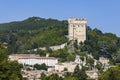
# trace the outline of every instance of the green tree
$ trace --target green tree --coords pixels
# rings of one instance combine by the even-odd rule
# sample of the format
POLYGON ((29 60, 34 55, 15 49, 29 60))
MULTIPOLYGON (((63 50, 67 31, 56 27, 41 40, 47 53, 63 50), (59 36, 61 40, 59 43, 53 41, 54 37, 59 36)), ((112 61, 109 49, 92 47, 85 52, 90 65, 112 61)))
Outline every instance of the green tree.
POLYGON ((74 70, 73 75, 76 79, 77 80, 87 80, 87 76, 84 70, 83 70, 79 68, 79 65, 77 65, 74 70))
POLYGON ((65 66, 64 71, 68 71, 68 70, 65 66))
POLYGON ((19 64, 17 63, 19 62, 13 61, 8 61, 7 52, 3 45, 0 43, 0 80, 22 80, 23 79, 21 75, 21 67, 23 67, 19 64))
POLYGON ((35 68, 38 70, 47 70, 48 68, 44 62, 43 64, 39 65, 41 64, 35 64, 34 67, 35 68))
POLYGON ((63 80, 56 74, 53 74, 49 76, 48 79, 49 80, 61 80, 59 79, 63 80))
POLYGON ((76 80, 76 78, 72 76, 68 76, 63 79, 64 80, 76 80))
POLYGON ((94 63, 94 62, 93 58, 89 58, 88 57, 87 62, 91 68, 93 67, 94 63))
POLYGON ((43 80, 47 80, 47 76, 43 73, 41 73, 41 75, 40 79, 43 80))
POLYGON ((106 71, 102 73, 98 79, 99 80, 120 80, 120 73, 119 75, 120 71, 120 66, 115 66, 117 67, 112 67, 110 68, 106 71))

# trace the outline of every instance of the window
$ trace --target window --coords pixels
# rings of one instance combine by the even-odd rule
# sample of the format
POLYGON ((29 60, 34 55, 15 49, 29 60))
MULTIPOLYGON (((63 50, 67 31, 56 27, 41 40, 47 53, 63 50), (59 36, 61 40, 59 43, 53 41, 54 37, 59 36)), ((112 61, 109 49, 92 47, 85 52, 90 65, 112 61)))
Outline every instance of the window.
POLYGON ((84 27, 84 24, 81 24, 81 27, 84 27))

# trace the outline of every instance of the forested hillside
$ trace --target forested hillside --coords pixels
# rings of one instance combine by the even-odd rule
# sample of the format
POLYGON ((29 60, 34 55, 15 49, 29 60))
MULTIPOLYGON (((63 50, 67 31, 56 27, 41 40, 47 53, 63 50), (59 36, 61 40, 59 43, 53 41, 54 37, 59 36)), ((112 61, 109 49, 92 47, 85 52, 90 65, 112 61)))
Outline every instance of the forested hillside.
MULTIPOLYGON (((61 44, 65 42, 67 42, 69 43, 65 35, 67 35, 68 31, 68 25, 67 21, 61 21, 53 19, 47 19, 36 17, 31 17, 27 19, 26 20, 13 22, 0 24, 0 42, 6 43, 8 44, 4 44, 8 47, 8 51, 11 55, 11 53, 27 53, 26 51, 30 49, 32 49, 40 47, 48 47, 52 45, 57 45, 61 44)), ((88 39, 85 42, 80 44, 81 46, 74 45, 75 47, 75 54, 80 54, 78 53, 85 52, 92 53, 95 58, 98 59, 101 55, 105 57, 109 57, 109 58, 113 56, 116 60, 116 62, 120 62, 120 58, 119 60, 120 54, 120 38, 115 35, 116 34, 108 33, 104 33, 98 29, 91 29, 88 25, 87 30, 87 34, 88 39)), ((60 49, 61 52, 57 52, 56 54, 53 54, 53 56, 57 56, 60 57, 59 55, 63 55, 63 53, 64 53, 64 57, 63 56, 60 58, 64 58, 66 61, 68 54, 67 50, 64 50, 67 52, 63 52, 60 49)))
POLYGON ((92 28, 88 27, 88 40, 85 41, 84 44, 80 44, 82 45, 80 48, 81 52, 85 52, 92 53, 92 56, 93 54, 94 58, 99 59, 100 56, 106 57, 111 59, 113 63, 116 62, 114 63, 119 62, 120 62, 120 57, 119 59, 120 55, 120 38, 115 35, 116 34, 108 33, 104 33, 96 28, 94 29, 90 29, 92 28))
POLYGON ((53 19, 47 19, 36 17, 31 17, 27 19, 26 20, 13 22, 8 23, 0 24, 0 41, 2 42, 6 42, 8 45, 9 53, 15 53, 20 52, 24 53, 26 50, 36 48, 45 46, 43 47, 45 47, 53 45, 57 45, 61 44, 65 42, 67 42, 67 38, 64 36, 67 35, 67 21, 60 21, 53 19))

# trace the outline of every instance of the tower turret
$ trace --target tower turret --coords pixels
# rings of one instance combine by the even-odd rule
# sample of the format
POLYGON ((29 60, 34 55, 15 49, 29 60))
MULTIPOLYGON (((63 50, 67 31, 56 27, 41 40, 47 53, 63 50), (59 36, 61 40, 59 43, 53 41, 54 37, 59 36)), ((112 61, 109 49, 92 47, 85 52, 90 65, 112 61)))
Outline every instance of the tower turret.
POLYGON ((68 28, 68 32, 69 40, 77 40, 79 45, 80 42, 84 42, 86 39, 86 33, 87 19, 85 18, 69 18, 68 21, 69 25, 68 28))

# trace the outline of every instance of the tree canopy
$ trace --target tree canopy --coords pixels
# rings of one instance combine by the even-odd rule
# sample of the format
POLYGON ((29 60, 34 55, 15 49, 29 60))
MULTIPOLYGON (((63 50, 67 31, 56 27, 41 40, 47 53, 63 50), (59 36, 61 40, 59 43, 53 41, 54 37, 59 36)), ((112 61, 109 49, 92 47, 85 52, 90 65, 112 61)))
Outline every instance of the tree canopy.
POLYGON ((21 66, 21 64, 17 64, 19 63, 15 61, 9 61, 7 56, 7 52, 3 45, 0 43, 0 80, 23 80, 21 73, 22 64, 21 66))
POLYGON ((120 80, 120 73, 119 75, 120 71, 120 66, 116 66, 109 68, 109 69, 101 74, 98 80, 120 80))
POLYGON ((4 42, 8 44, 9 53, 25 53, 27 50, 36 48, 41 47, 46 47, 55 45, 59 45, 63 43, 67 42, 67 38, 64 36, 67 35, 67 21, 60 21, 53 19, 47 19, 36 17, 31 17, 27 19, 22 21, 18 21, 7 23, 0 24, 0 41, 4 42))

